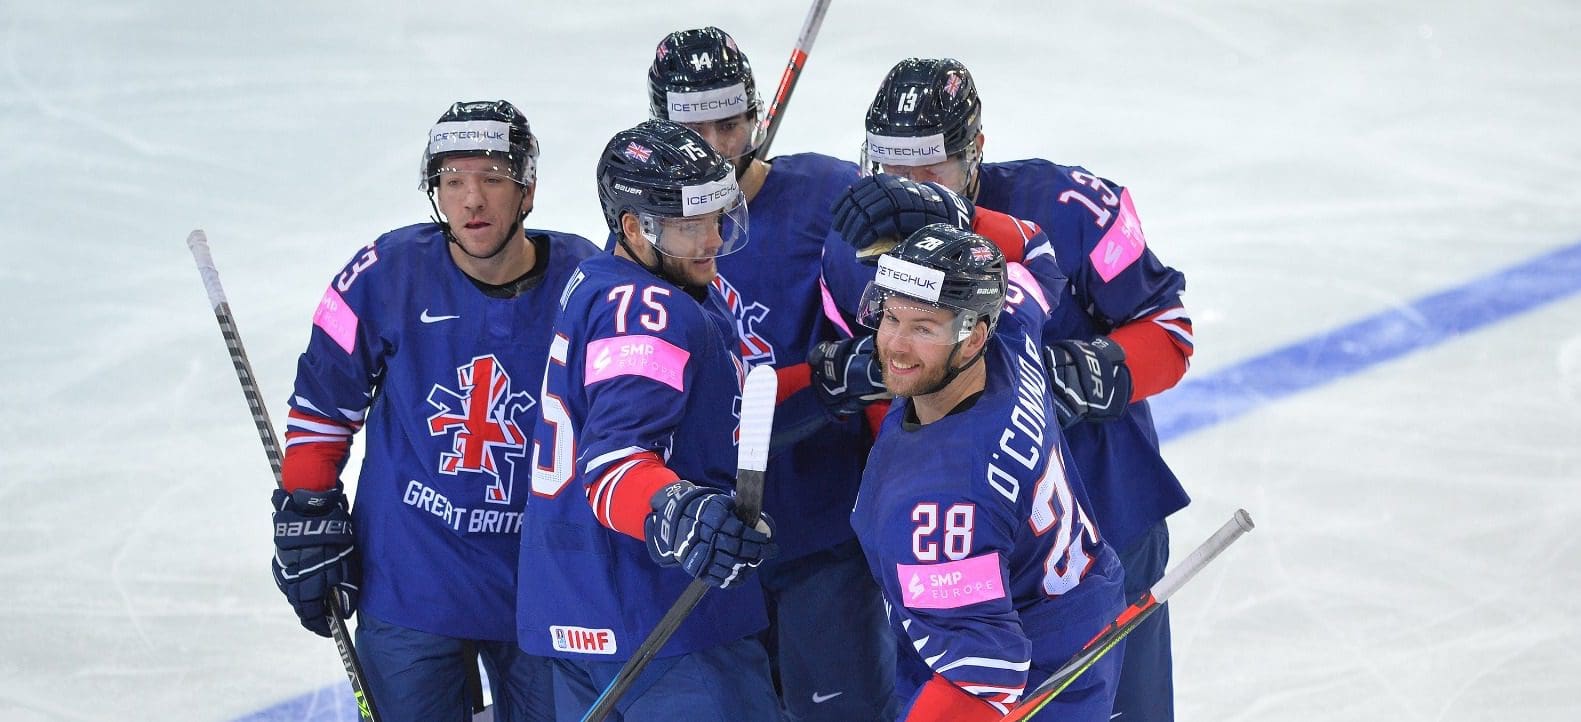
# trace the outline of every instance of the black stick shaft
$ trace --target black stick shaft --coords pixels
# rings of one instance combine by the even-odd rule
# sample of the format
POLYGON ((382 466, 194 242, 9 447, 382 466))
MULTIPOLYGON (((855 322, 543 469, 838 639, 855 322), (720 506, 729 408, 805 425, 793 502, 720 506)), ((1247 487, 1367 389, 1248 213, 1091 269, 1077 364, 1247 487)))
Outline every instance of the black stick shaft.
MULTIPOLYGON (((206 234, 201 230, 194 230, 186 240, 195 261, 226 344, 235 371, 250 409, 256 429, 272 470, 277 486, 282 485, 282 455, 277 437, 234 320, 209 249, 206 234)), ((372 698, 365 686, 365 678, 346 623, 346 611, 342 609, 337 595, 331 594, 328 599, 331 632, 357 702, 360 719, 375 722, 379 720, 372 698)))

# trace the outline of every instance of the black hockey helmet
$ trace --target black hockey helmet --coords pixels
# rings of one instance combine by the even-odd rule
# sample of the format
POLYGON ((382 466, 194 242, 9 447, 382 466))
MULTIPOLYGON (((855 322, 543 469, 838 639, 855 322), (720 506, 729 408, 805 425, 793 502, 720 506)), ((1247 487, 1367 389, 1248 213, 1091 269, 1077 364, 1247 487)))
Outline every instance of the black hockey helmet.
POLYGON ((694 131, 669 120, 650 120, 615 134, 605 147, 597 165, 598 192, 607 225, 617 238, 623 238, 621 219, 626 212, 638 216, 646 239, 661 253, 681 258, 707 258, 725 255, 739 249, 746 241, 746 205, 737 183, 733 166, 694 131), (692 225, 707 218, 717 223, 722 244, 712 249, 677 244, 685 235, 667 235, 666 228, 681 230, 681 224, 692 225))
POLYGON ((868 285, 859 304, 858 321, 877 330, 887 301, 895 297, 903 297, 956 312, 954 332, 941 339, 941 343, 956 343, 966 338, 978 321, 987 321, 990 331, 995 327, 1006 296, 1006 259, 996 245, 979 234, 947 224, 930 224, 918 230, 879 258, 875 280, 868 285))
POLYGON ((715 26, 671 32, 658 44, 648 77, 651 117, 683 123, 709 121, 750 113, 756 118, 761 107, 750 63, 729 34, 715 26))
POLYGON ((525 116, 509 101, 487 101, 455 102, 438 120, 430 131, 420 170, 420 189, 431 192, 435 189, 434 182, 446 158, 462 156, 497 157, 505 161, 504 167, 513 181, 525 187, 535 184, 539 145, 525 116))
POLYGON ((931 165, 968 152, 967 162, 976 166, 975 141, 981 130, 981 104, 974 81, 965 66, 956 59, 909 58, 896 63, 883 81, 865 116, 866 140, 863 150, 863 167, 876 173, 880 164, 908 166, 931 165))
POLYGON ((709 137, 716 143, 723 137, 740 138, 738 145, 717 149, 736 165, 738 177, 747 170, 763 140, 762 109, 750 63, 729 34, 715 27, 676 31, 666 36, 658 45, 648 75, 650 111, 653 118, 694 125, 716 123, 744 115, 748 127, 709 137))

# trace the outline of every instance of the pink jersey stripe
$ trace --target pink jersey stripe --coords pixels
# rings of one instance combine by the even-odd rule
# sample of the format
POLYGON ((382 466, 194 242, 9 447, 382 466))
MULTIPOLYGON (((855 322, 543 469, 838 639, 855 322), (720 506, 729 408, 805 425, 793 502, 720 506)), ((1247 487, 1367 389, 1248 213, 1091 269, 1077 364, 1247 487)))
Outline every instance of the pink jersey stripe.
POLYGON ((358 324, 359 320, 356 314, 332 286, 326 290, 314 315, 314 325, 320 328, 348 354, 354 352, 358 324))
POLYGON ((1146 246, 1145 237, 1128 190, 1122 190, 1118 216, 1090 254, 1089 258, 1104 282, 1111 280, 1140 257, 1146 246))
POLYGON ((950 609, 1002 598, 1005 594, 999 553, 993 553, 945 563, 922 565, 897 564, 896 568, 900 587, 905 593, 902 602, 907 608, 922 609, 950 609))
POLYGON ((667 385, 678 391, 685 392, 684 373, 690 353, 659 337, 644 335, 626 335, 592 341, 588 344, 584 372, 584 386, 624 375, 641 376, 667 385))

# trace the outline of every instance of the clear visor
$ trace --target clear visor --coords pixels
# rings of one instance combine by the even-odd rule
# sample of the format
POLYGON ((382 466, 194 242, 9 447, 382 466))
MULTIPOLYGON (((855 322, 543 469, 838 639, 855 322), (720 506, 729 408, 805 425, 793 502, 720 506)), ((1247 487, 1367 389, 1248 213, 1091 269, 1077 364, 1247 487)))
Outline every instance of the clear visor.
POLYGON ((502 158, 492 163, 459 167, 449 164, 442 164, 434 169, 434 173, 426 179, 432 187, 439 188, 449 187, 453 188, 458 187, 469 179, 501 181, 515 183, 520 182, 515 177, 508 160, 502 158))
POLYGON ((715 151, 739 168, 740 164, 739 160, 760 146, 764 136, 762 124, 756 121, 754 113, 744 113, 723 119, 681 123, 686 127, 701 135, 715 151))
POLYGON ((649 213, 638 213, 643 234, 656 250, 668 256, 686 260, 702 260, 728 255, 744 247, 747 243, 748 213, 747 205, 739 195, 723 208, 697 215, 684 217, 657 216, 649 213))
POLYGON ((890 339, 906 339, 912 342, 939 345, 953 345, 967 339, 980 318, 977 312, 933 304, 869 283, 865 289, 858 307, 857 322, 864 326, 873 329, 882 337, 890 339))
POLYGON ((867 146, 863 145, 860 167, 863 175, 874 175, 882 173, 903 177, 918 183, 935 182, 958 194, 962 193, 967 186, 974 163, 976 153, 974 149, 947 156, 943 161, 922 165, 911 165, 884 163, 877 162, 868 155, 867 146))

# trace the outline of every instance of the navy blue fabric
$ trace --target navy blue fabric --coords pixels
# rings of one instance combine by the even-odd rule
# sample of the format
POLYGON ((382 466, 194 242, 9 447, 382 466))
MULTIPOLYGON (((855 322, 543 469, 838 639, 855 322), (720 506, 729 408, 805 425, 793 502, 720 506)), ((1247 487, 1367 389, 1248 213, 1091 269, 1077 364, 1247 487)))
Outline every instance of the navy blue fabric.
MULTIPOLYGON (((397 626, 363 613, 358 617, 356 644, 370 694, 374 699, 383 722, 470 722, 472 716, 465 689, 466 665, 472 661, 462 657, 465 641, 397 626)), ((495 722, 542 722, 553 719, 552 683, 547 659, 525 654, 513 642, 473 641, 489 675, 495 722)))
MULTIPOLYGON (((746 638, 685 654, 655 658, 643 671, 606 720, 610 722, 637 722, 672 720, 688 722, 734 722, 776 719, 774 691, 770 678, 767 655, 757 638, 746 638)), ((579 722, 618 673, 623 663, 552 657, 550 661, 556 706, 555 719, 561 722, 579 722)))
POLYGON ((762 635, 773 660, 780 691, 782 719, 792 722, 871 720, 886 722, 896 718, 899 702, 894 696, 895 639, 886 620, 882 594, 869 571, 858 542, 854 539, 830 549, 774 566, 765 565, 760 574, 770 605, 771 627, 762 635), (839 654, 829 654, 830 647, 838 648, 839 654))
MULTIPOLYGON (((1172 655, 1168 604, 1160 608, 1128 635, 1113 711, 1118 714, 1117 721, 1132 722, 1167 722, 1173 719, 1172 655)), ((1143 535, 1136 543, 1121 552, 1120 561, 1125 570, 1125 596, 1129 602, 1138 597, 1161 578, 1166 570, 1169 554, 1169 536, 1166 523, 1160 522, 1143 535)))

